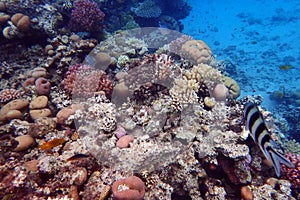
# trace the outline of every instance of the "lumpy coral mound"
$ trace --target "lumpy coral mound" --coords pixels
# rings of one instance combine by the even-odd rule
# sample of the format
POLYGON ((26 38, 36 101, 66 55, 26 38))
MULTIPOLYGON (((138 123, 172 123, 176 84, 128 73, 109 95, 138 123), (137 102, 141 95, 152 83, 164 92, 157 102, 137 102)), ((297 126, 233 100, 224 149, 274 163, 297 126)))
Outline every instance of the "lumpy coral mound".
POLYGON ((78 97, 84 97, 84 98, 93 96, 96 92, 98 92, 102 91, 105 93, 106 97, 110 97, 112 92, 113 87, 112 82, 103 70, 95 70, 93 69, 88 65, 77 64, 77 65, 70 66, 69 70, 68 70, 64 79, 62 82, 63 88, 72 94, 73 96, 78 97))

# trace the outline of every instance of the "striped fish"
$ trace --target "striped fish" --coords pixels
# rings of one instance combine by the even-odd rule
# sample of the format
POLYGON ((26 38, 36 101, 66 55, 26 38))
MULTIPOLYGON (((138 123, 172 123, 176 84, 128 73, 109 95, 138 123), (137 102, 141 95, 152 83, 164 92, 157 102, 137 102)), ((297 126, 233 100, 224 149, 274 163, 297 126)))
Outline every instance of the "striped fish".
POLYGON ((267 160, 272 162, 276 173, 277 177, 280 177, 280 162, 284 164, 289 167, 294 168, 294 165, 286 158, 280 153, 273 148, 277 145, 275 142, 271 137, 269 132, 267 128, 263 117, 256 104, 249 102, 244 107, 244 117, 246 120, 246 126, 247 128, 250 132, 253 139, 259 146, 261 150, 264 154, 267 160))

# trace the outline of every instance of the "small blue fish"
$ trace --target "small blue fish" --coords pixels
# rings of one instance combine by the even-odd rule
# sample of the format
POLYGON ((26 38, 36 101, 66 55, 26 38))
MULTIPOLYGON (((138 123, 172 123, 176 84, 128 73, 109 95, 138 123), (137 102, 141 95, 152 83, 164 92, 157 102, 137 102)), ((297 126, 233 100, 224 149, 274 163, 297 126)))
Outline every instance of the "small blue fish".
POLYGON ((264 154, 267 160, 272 162, 276 173, 277 177, 280 177, 280 162, 284 164, 289 167, 294 168, 295 166, 286 158, 280 153, 274 149, 274 145, 275 147, 277 145, 275 141, 271 138, 269 131, 267 129, 265 122, 261 113, 258 109, 257 105, 253 103, 250 102, 245 105, 244 110, 244 116, 246 120, 246 126, 247 128, 250 132, 253 139, 259 146, 261 150, 264 154))

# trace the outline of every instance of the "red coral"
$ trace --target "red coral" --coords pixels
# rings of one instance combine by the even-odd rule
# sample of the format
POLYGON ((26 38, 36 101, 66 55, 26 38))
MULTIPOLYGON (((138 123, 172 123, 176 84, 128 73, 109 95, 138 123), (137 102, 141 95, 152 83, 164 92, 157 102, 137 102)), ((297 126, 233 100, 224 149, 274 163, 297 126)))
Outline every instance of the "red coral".
POLYGON ((88 31, 97 30, 99 21, 103 20, 105 14, 98 8, 97 3, 89 1, 90 0, 78 0, 74 2, 74 9, 72 10, 70 24, 71 29, 75 31, 88 31))
POLYGON ((293 190, 297 191, 297 193, 300 193, 300 155, 298 154, 289 153, 284 156, 289 159, 295 166, 295 168, 290 168, 283 164, 281 164, 282 178, 290 181, 292 185, 293 190))
POLYGON ((70 66, 69 70, 67 71, 66 76, 62 82, 64 89, 71 93, 73 95, 77 97, 89 97, 94 96, 95 92, 98 92, 103 91, 108 98, 110 98, 112 93, 113 87, 112 82, 103 70, 95 70, 93 69, 88 65, 77 64, 77 65, 70 66))

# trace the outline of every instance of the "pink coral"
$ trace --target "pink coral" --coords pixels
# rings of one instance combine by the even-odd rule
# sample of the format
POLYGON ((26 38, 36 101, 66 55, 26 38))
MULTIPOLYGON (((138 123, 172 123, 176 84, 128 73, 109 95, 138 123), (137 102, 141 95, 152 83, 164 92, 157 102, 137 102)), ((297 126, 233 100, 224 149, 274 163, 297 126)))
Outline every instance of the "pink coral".
POLYGON ((77 31, 88 31, 97 30, 98 26, 97 27, 99 21, 103 20, 105 14, 98 8, 97 3, 89 1, 90 0, 78 0, 74 2, 74 9, 72 10, 70 24, 72 30, 77 31))
POLYGON ((127 135, 123 136, 120 138, 119 139, 117 142, 116 146, 120 148, 128 148, 130 143, 134 141, 134 137, 131 135, 127 135))
POLYGON ((1 91, 0 92, 0 101, 1 103, 5 103, 11 100, 17 99, 21 97, 23 94, 24 93, 20 90, 12 89, 5 89, 1 91))
POLYGON ((300 193, 300 155, 298 154, 289 153, 285 155, 295 166, 295 168, 290 168, 283 164, 281 164, 281 166, 282 178, 288 180, 292 183, 292 188, 295 190, 297 190, 297 193, 300 193))
POLYGON ((142 200, 145 194, 145 186, 144 182, 138 177, 136 176, 131 176, 124 179, 116 181, 113 183, 112 188, 113 198, 116 200, 142 200))
POLYGON ((97 92, 103 91, 108 98, 111 96, 113 88, 112 82, 103 70, 95 70, 93 69, 88 65, 77 64, 77 65, 70 66, 69 70, 67 71, 66 76, 62 82, 64 89, 71 93, 73 95, 77 97, 89 97, 94 96, 94 93, 97 92))

